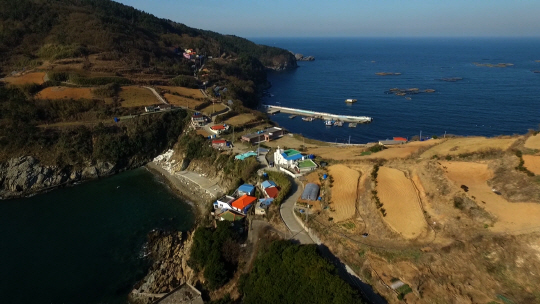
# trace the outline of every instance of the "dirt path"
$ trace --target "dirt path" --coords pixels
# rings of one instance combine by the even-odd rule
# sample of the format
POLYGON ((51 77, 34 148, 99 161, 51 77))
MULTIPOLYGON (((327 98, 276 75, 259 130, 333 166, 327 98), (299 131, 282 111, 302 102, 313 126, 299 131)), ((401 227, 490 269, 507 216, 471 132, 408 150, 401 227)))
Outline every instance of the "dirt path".
POLYGON ((406 238, 411 239, 417 238, 425 232, 427 228, 427 224, 423 216, 418 196, 412 182, 407 178, 403 172, 396 169, 385 167, 380 167, 378 173, 378 182, 377 189, 378 195, 387 214, 383 219, 388 223, 391 228, 406 238))
POLYGON ((493 174, 488 168, 487 164, 464 162, 441 162, 441 166, 445 169, 448 178, 458 187, 465 185, 468 189, 467 195, 476 201, 478 205, 496 217, 497 221, 490 230, 497 232, 504 232, 514 234, 519 234, 536 230, 540 228, 540 204, 523 202, 524 203, 510 203, 501 196, 494 193, 487 183, 488 180, 492 178, 493 174))
POLYGON ((156 97, 156 98, 164 104, 169 105, 169 103, 160 95, 158 93, 154 88, 145 86, 143 87, 151 91, 156 97))

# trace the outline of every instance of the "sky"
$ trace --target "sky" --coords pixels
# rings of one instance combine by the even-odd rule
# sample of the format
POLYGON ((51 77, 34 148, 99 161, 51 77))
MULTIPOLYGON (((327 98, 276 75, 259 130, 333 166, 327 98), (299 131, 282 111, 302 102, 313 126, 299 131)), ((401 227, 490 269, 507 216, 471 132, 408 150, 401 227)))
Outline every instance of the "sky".
POLYGON ((540 0, 332 0, 265 0, 194 0, 190 1, 172 0, 119 0, 118 2, 135 7, 140 10, 196 28, 245 37, 476 37, 480 36, 497 37, 507 37, 540 36, 540 0))

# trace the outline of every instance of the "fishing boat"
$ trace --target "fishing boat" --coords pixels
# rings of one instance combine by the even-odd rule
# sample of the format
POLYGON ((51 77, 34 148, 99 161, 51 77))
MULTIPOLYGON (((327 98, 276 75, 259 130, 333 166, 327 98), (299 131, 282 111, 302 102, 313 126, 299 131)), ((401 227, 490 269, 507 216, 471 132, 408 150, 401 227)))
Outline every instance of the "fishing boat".
POLYGON ((334 126, 342 127, 343 125, 343 121, 338 121, 340 120, 334 122, 334 126))
POLYGON ((348 103, 353 103, 357 102, 357 99, 346 99, 345 102, 348 103))
POLYGON ((349 123, 348 127, 351 128, 355 128, 357 125, 357 123, 349 123))
POLYGON ((325 123, 326 126, 332 126, 334 123, 334 121, 330 120, 326 120, 325 123))
POLYGON ((309 117, 303 117, 302 120, 307 121, 313 121, 315 118, 311 116, 309 117))

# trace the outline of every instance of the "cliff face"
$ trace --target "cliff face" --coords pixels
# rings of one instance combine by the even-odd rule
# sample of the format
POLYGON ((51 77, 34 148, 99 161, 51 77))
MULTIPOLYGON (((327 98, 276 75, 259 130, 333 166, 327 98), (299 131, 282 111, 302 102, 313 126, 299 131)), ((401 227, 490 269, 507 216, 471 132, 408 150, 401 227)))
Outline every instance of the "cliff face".
POLYGON ((284 54, 279 55, 272 57, 269 61, 265 61, 266 65, 267 68, 272 70, 279 71, 289 70, 294 69, 298 67, 296 59, 294 55, 290 53, 286 53, 284 54))
POLYGON ((108 162, 99 162, 95 165, 89 165, 80 169, 75 169, 71 167, 46 166, 41 164, 38 160, 31 156, 21 156, 23 157, 13 158, 6 162, 0 165, 0 199, 21 197, 51 188, 84 180, 94 179, 100 177, 107 176, 116 173, 116 165, 108 162))
POLYGON ((187 282, 193 285, 195 280, 195 272, 187 265, 190 255, 190 253, 193 242, 193 232, 184 238, 182 232, 167 232, 155 231, 149 234, 148 251, 150 253, 153 263, 149 272, 144 279, 139 282, 134 288, 129 295, 129 302, 133 303, 142 304, 152 303, 163 294, 171 291, 178 286, 187 282))

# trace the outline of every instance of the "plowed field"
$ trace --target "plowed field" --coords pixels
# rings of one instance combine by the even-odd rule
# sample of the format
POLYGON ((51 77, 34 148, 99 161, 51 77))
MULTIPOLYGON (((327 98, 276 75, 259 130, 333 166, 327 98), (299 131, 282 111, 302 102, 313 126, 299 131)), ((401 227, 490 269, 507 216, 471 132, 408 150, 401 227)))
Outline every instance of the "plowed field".
POLYGON ((355 214, 356 209, 355 207, 357 199, 357 191, 358 181, 360 174, 358 171, 351 169, 344 165, 339 164, 331 166, 328 168, 330 176, 333 178, 333 184, 331 190, 332 206, 335 211, 332 215, 334 222, 340 222, 352 218, 355 214))

